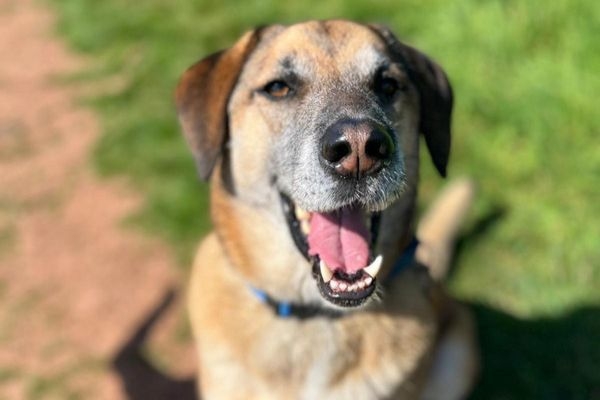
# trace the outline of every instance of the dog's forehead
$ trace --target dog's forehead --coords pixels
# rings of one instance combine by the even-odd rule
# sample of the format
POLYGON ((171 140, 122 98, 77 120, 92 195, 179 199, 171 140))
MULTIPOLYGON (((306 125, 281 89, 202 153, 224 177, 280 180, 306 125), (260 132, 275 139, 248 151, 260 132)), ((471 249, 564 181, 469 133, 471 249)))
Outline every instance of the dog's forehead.
POLYGON ((256 58, 267 73, 271 68, 292 69, 298 72, 325 74, 344 74, 350 71, 367 74, 371 73, 375 67, 385 61, 386 55, 385 45, 380 37, 369 27, 349 21, 313 21, 286 27, 273 27, 266 35, 264 44, 257 49, 256 58))

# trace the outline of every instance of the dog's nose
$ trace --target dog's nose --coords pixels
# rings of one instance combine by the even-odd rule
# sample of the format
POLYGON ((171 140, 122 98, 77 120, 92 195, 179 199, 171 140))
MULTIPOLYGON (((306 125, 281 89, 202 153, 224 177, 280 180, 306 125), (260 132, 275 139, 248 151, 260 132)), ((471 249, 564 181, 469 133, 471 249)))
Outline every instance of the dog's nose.
POLYGON ((384 127, 370 120, 360 120, 347 119, 336 122, 327 128, 321 143, 321 158, 327 166, 331 168, 338 174, 344 176, 354 176, 358 178, 378 172, 392 156, 394 151, 394 144, 390 131, 384 127))

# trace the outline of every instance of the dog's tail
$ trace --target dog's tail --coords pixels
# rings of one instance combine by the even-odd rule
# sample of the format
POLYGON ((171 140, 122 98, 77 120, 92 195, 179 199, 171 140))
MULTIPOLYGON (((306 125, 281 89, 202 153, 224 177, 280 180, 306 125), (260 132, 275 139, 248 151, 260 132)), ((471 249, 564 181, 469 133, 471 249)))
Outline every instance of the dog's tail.
POLYGON ((427 211, 418 224, 417 233, 420 243, 416 255, 418 261, 429 268, 432 277, 437 280, 443 279, 447 274, 452 260, 456 237, 463 221, 473 202, 475 194, 475 184, 469 179, 463 178, 450 183, 442 192, 427 211))

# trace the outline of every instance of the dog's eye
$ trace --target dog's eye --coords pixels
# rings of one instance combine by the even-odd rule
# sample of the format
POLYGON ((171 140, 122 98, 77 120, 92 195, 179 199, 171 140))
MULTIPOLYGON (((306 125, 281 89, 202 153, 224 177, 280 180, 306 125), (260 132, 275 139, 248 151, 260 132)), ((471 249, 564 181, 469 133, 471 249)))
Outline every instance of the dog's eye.
POLYGON ((274 98, 282 98, 286 97, 290 95, 292 91, 291 87, 285 82, 280 80, 276 80, 269 83, 263 88, 263 92, 274 98))
POLYGON ((399 84, 395 79, 387 77, 380 77, 375 84, 375 90, 382 95, 386 97, 391 99, 401 88, 399 84))

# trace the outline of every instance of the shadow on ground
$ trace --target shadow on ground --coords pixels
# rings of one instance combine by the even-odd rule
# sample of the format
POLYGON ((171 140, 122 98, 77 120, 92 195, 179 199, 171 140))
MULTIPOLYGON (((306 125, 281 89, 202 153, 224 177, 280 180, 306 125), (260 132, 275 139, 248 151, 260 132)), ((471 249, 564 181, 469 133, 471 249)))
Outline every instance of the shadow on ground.
POLYGON ((473 305, 479 327, 480 343, 482 350, 483 369, 480 381, 471 398, 486 400, 530 399, 553 400, 600 400, 600 306, 581 307, 560 317, 522 320, 505 313, 483 305, 473 305))
MULTIPOLYGON (((530 319, 518 319, 506 313, 482 304, 471 304, 477 318, 483 365, 480 380, 470 400, 600 400, 600 306, 581 307, 559 317, 530 319)), ((171 291, 125 344, 115 357, 113 365, 119 376, 130 400, 194 400, 195 396, 193 380, 177 380, 170 378, 147 362, 143 354, 143 345, 154 324, 167 309, 175 294, 171 291)), ((481 237, 505 216, 505 209, 498 208, 482 219, 459 243, 458 250, 467 248, 481 237)))
MULTIPOLYGON (((479 382, 472 395, 470 400, 556 400, 600 400, 600 306, 584 306, 559 316, 529 319, 519 319, 505 312, 483 304, 471 304, 477 320, 482 358, 482 369, 479 382)), ((505 218, 509 211, 506 206, 497 205, 477 221, 471 230, 464 235, 458 242, 452 270, 459 265, 461 253, 487 238, 489 233, 505 218)))
POLYGON ((195 400, 195 383, 193 379, 180 380, 170 377, 158 369, 149 362, 144 354, 144 345, 154 326, 172 303, 176 294, 173 289, 166 293, 164 297, 154 310, 149 314, 129 339, 121 348, 114 357, 112 362, 113 368, 119 376, 128 399, 133 400, 195 400))

